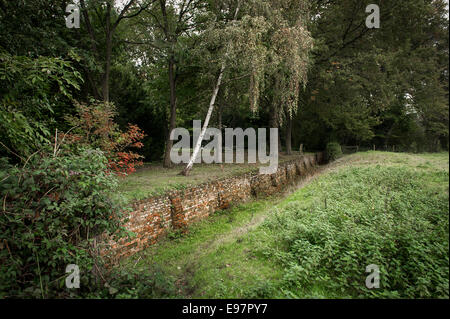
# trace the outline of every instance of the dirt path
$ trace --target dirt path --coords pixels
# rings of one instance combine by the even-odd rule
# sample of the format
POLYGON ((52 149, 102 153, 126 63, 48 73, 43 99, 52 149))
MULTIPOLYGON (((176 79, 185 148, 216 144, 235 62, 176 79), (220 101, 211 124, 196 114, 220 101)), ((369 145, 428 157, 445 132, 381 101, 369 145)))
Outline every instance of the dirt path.
POLYGON ((263 223, 276 207, 280 203, 288 196, 293 193, 302 188, 323 174, 336 169, 336 167, 348 162, 348 160, 344 157, 332 163, 317 167, 314 171, 307 176, 303 178, 293 185, 289 186, 286 190, 275 199, 274 197, 271 207, 266 208, 263 213, 261 213, 253 217, 249 222, 242 226, 234 228, 229 232, 218 236, 198 246, 196 250, 192 252, 192 258, 190 262, 184 266, 191 271, 195 269, 194 265, 201 257, 209 252, 214 250, 224 244, 229 243, 256 228, 263 223))
POLYGON ((289 186, 284 192, 279 194, 275 197, 270 197, 270 203, 264 208, 252 217, 248 222, 241 226, 235 227, 228 231, 214 236, 210 239, 203 242, 190 251, 188 258, 180 262, 177 267, 179 272, 176 284, 179 288, 180 293, 186 298, 191 298, 198 295, 198 291, 199 287, 192 280, 200 266, 199 262, 207 256, 218 249, 222 246, 232 242, 260 226, 273 211, 278 209, 278 205, 291 194, 297 191, 310 183, 323 174, 334 170, 338 167, 349 162, 346 156, 334 162, 326 165, 316 167, 314 171, 294 184, 289 186))

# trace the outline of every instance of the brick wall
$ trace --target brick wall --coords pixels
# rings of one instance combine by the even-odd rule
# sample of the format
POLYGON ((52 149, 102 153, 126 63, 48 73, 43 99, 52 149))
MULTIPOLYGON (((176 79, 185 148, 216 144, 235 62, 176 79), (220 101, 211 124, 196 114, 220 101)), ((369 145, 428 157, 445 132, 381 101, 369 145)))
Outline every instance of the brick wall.
POLYGON ((312 155, 300 156, 296 159, 279 165, 277 172, 271 175, 259 175, 258 172, 245 174, 233 177, 225 178, 188 188, 184 190, 174 191, 161 196, 146 199, 133 203, 125 228, 135 233, 135 237, 117 242, 110 239, 101 241, 101 254, 113 260, 117 260, 123 257, 131 255, 153 244, 170 230, 177 230, 186 231, 189 224, 207 217, 215 211, 228 208, 234 203, 240 203, 256 197, 270 195, 280 192, 288 185, 313 172, 315 167, 323 163, 324 158, 322 152, 312 155))

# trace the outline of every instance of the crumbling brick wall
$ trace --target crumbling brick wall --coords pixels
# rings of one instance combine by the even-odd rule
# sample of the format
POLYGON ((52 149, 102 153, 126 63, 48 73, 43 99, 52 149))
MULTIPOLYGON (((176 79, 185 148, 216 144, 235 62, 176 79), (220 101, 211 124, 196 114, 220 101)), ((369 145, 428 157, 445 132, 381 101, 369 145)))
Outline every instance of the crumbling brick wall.
POLYGON ((322 164, 324 158, 322 152, 317 154, 300 156, 296 159, 279 165, 277 172, 271 175, 260 175, 256 172, 221 179, 185 189, 171 192, 161 196, 145 199, 134 203, 128 217, 129 219, 124 226, 128 230, 136 234, 133 238, 124 239, 118 242, 109 239, 102 242, 101 254, 106 255, 115 260, 131 255, 153 244, 170 230, 178 230, 185 231, 191 223, 206 218, 215 211, 228 208, 234 203, 240 203, 259 196, 265 196, 280 193, 286 186, 311 173, 317 165, 322 164))

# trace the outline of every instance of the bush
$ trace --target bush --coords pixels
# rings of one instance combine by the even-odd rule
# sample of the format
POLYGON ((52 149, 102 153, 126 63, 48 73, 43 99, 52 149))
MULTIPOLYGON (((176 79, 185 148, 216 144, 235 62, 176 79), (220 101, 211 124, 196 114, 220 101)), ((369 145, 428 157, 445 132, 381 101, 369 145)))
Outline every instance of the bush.
POLYGON ((325 155, 326 153, 326 160, 329 161, 333 161, 337 159, 342 156, 342 149, 339 143, 335 142, 331 142, 326 145, 325 155))
POLYGON ((122 269, 116 268, 108 276, 108 282, 103 287, 103 288, 86 295, 87 298, 95 298, 136 299, 173 298, 180 297, 174 278, 170 276, 157 264, 153 264, 143 270, 129 269, 122 269))
POLYGON ((80 73, 76 71, 70 62, 57 58, 41 57, 33 58, 22 56, 13 56, 0 49, 0 142, 6 146, 15 153, 25 157, 40 149, 42 145, 48 143, 51 137, 50 131, 59 115, 66 110, 72 97, 72 93, 80 88, 79 84, 83 81, 80 73))
POLYGON ((130 148, 139 149, 143 147, 142 140, 145 136, 142 130, 136 125, 129 124, 126 131, 121 131, 113 119, 116 114, 116 109, 113 103, 98 102, 94 101, 89 105, 83 104, 75 102, 76 116, 67 116, 66 119, 73 128, 65 137, 65 141, 70 144, 77 146, 91 147, 101 149, 105 154, 108 160, 108 168, 120 175, 129 174, 135 171, 135 167, 143 164, 141 160, 142 156, 130 151, 130 148))
POLYGON ((1 198, 0 219, 0 298, 11 297, 57 297, 67 293, 65 282, 65 269, 68 264, 76 264, 80 267, 82 288, 92 287, 93 280, 91 272, 95 263, 100 263, 91 244, 97 236, 105 233, 121 235, 122 201, 114 193, 117 183, 116 176, 107 173, 108 160, 100 150, 82 149, 75 153, 63 153, 59 156, 37 154, 31 157, 23 167, 12 166, 3 158, 0 163, 0 194, 1 198))

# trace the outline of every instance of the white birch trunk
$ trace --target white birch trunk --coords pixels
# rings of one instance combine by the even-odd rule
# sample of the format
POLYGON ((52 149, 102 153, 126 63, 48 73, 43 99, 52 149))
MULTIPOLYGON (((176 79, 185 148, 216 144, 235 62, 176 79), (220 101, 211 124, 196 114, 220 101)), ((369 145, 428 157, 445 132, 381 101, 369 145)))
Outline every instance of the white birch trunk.
MULTIPOLYGON (((191 158, 185 169, 180 173, 185 176, 189 176, 191 170, 199 153, 204 136, 208 127, 211 116, 215 105, 215 101, 217 97, 220 87, 225 69, 226 69, 226 58, 228 55, 228 50, 225 56, 225 60, 222 63, 220 73, 217 80, 210 102, 207 115, 204 122, 201 133, 196 144, 191 158)), ((240 2, 239 0, 236 10, 234 14, 234 18, 232 22, 234 22, 237 18, 240 6, 240 2)))
POLYGON ((221 70, 216 83, 210 102, 207 115, 206 116, 205 121, 203 125, 201 133, 196 144, 191 158, 189 162, 185 168, 182 172, 182 175, 188 176, 191 170, 201 148, 201 145, 205 134, 208 127, 211 116, 215 105, 215 101, 217 97, 222 80, 224 72, 226 67, 225 62, 222 62, 221 70))

